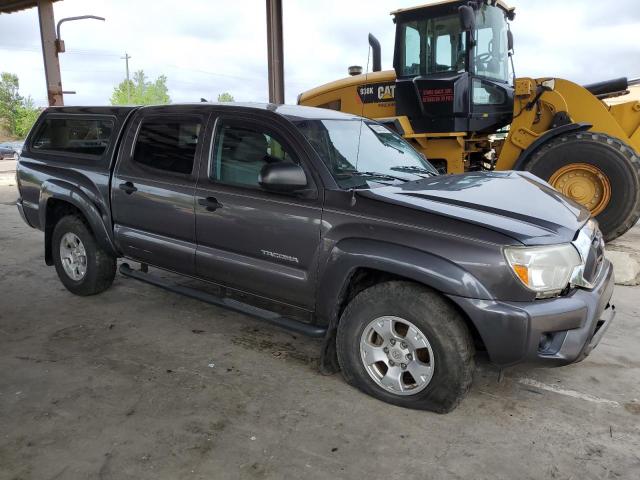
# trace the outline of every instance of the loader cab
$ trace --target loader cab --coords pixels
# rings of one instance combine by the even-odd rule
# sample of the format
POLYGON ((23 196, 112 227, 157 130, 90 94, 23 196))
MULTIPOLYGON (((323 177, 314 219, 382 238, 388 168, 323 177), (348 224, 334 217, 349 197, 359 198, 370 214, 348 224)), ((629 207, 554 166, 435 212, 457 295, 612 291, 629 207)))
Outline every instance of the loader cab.
POLYGON ((431 5, 400 10, 393 12, 396 29, 394 64, 397 79, 395 93, 397 116, 408 116, 416 133, 472 132, 492 132, 510 123, 513 115, 513 91, 509 66, 509 54, 512 48, 508 22, 515 14, 499 0, 454 0, 431 5))

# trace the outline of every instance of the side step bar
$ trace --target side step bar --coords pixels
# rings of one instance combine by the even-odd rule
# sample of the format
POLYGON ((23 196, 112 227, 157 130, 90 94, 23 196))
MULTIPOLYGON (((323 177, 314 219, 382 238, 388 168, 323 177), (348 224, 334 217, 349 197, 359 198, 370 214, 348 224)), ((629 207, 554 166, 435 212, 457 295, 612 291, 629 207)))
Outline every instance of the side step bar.
POLYGON ((296 333, 316 338, 321 338, 325 336, 326 332, 326 328, 308 324, 284 317, 275 312, 249 305, 239 301, 229 298, 223 298, 188 287, 175 284, 154 276, 145 272, 132 269, 126 262, 120 265, 119 271, 122 275, 133 278, 182 295, 214 305, 255 317, 296 333))

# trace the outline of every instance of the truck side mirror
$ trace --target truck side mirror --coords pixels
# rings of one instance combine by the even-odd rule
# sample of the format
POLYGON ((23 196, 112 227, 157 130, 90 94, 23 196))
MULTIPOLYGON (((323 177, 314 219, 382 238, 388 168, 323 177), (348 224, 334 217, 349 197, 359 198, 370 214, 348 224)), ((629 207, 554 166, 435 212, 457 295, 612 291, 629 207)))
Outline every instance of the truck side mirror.
POLYGON ((308 183, 305 173, 301 166, 290 162, 282 162, 268 163, 263 166, 260 172, 259 179, 259 183, 262 188, 269 191, 284 193, 290 193, 307 188, 308 183))
POLYGON ((508 52, 512 52, 514 47, 514 42, 513 35, 510 29, 508 30, 507 31, 507 50, 508 52))

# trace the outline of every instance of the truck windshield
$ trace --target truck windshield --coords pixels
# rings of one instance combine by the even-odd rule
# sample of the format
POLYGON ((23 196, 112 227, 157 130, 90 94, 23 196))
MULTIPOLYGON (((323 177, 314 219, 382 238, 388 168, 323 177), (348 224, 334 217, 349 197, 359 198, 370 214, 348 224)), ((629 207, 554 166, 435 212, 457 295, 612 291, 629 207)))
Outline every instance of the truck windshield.
POLYGON ((356 119, 345 120, 304 120, 294 122, 327 166, 341 188, 364 188, 387 183, 394 183, 415 180, 429 176, 438 175, 437 170, 406 142, 399 136, 378 123, 356 119))
POLYGON ((476 75, 496 80, 509 81, 507 42, 507 24, 503 10, 497 7, 483 4, 476 14, 476 45, 474 49, 473 73, 476 75))

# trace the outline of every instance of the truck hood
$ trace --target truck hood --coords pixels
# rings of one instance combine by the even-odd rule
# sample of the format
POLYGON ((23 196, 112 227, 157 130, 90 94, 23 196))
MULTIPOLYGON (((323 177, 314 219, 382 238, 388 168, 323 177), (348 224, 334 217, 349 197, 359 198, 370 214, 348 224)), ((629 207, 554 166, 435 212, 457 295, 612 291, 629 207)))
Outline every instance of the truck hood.
POLYGON ((508 236, 526 245, 537 245, 570 242, 590 217, 588 210, 562 195, 541 179, 527 172, 504 171, 500 172, 474 172, 456 175, 446 175, 390 186, 381 187, 359 192, 363 196, 376 200, 400 205, 482 226, 508 236))

